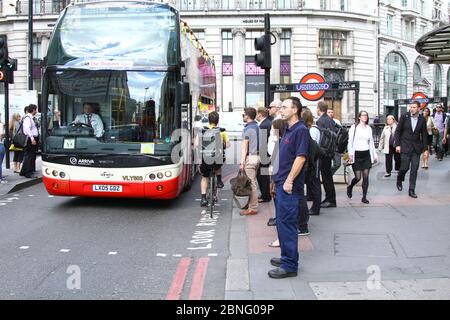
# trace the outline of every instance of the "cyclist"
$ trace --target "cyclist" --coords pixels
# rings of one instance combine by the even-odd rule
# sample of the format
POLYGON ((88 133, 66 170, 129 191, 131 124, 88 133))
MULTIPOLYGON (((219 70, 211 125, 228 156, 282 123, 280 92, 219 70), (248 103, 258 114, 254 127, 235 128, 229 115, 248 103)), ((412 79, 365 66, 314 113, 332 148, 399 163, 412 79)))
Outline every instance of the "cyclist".
POLYGON ((223 149, 223 159, 222 163, 215 163, 211 165, 207 164, 203 161, 200 166, 200 172, 202 176, 201 181, 201 206, 206 207, 209 205, 208 200, 206 195, 210 176, 211 172, 215 172, 217 179, 217 188, 223 188, 224 185, 222 181, 222 165, 225 161, 225 149, 230 147, 230 143, 229 138, 227 134, 223 128, 218 128, 219 118, 219 114, 215 111, 208 114, 208 126, 203 128, 203 131, 216 129, 220 130, 220 138, 222 143, 223 149))

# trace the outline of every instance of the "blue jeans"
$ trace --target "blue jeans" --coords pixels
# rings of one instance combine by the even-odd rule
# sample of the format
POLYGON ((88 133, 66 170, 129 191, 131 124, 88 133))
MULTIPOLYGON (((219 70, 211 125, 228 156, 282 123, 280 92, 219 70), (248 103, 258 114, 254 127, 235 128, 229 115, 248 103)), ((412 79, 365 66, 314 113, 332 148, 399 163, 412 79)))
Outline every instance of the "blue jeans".
POLYGON ((2 165, 5 154, 5 148, 3 143, 0 143, 0 180, 3 176, 2 175, 2 165))
POLYGON ((277 223, 276 223, 281 252, 281 267, 288 272, 297 272, 298 268, 299 255, 298 252, 298 236, 297 227, 299 215, 300 193, 287 194, 283 189, 283 186, 281 185, 276 187, 276 215, 277 223))

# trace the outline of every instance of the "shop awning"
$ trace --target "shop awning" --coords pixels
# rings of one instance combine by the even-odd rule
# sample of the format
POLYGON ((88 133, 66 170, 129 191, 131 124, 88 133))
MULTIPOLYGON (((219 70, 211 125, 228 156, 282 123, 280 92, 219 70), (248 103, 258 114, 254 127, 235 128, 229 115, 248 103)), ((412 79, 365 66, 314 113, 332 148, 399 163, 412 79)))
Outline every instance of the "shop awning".
POLYGON ((450 64, 450 25, 446 25, 433 30, 422 36, 417 42, 415 47, 417 52, 423 55, 429 57, 428 62, 432 64, 450 64))

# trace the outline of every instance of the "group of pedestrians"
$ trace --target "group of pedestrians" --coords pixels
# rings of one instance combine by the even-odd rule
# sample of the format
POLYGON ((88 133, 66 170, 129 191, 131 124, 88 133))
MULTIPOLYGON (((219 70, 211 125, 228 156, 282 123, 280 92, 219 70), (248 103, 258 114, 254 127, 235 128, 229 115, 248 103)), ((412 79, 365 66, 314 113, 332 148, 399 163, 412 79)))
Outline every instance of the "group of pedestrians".
POLYGON ((3 175, 2 167, 6 152, 9 152, 9 147, 12 144, 13 138, 19 130, 23 130, 23 132, 28 138, 26 146, 22 149, 16 147, 13 149, 14 153, 13 158, 13 171, 21 176, 28 178, 33 178, 33 174, 36 170, 35 164, 39 143, 39 125, 36 118, 37 110, 37 105, 31 104, 24 108, 24 114, 23 118, 19 113, 14 113, 9 122, 9 128, 6 128, 4 124, 0 121, 0 183, 6 183, 6 180, 3 175), (5 141, 6 130, 9 130, 10 142, 5 141))

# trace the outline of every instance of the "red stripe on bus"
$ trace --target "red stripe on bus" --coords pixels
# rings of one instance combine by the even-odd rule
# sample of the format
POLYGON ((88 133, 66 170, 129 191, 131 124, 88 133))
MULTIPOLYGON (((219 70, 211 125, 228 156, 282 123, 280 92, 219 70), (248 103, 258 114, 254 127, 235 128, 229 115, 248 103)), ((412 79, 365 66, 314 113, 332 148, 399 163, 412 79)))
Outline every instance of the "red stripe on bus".
POLYGON ((166 297, 166 300, 180 300, 181 294, 182 293, 187 274, 190 265, 192 260, 192 258, 182 258, 179 263, 174 277, 170 288, 166 297))
POLYGON ((200 300, 202 296, 203 293, 204 283, 206 276, 207 269, 210 258, 205 258, 205 257, 199 259, 194 274, 191 288, 189 296, 189 300, 200 300))

